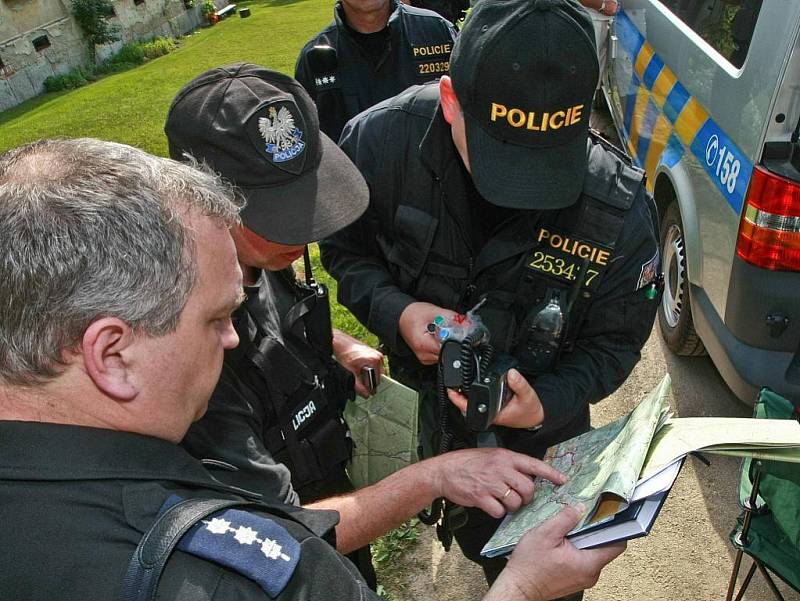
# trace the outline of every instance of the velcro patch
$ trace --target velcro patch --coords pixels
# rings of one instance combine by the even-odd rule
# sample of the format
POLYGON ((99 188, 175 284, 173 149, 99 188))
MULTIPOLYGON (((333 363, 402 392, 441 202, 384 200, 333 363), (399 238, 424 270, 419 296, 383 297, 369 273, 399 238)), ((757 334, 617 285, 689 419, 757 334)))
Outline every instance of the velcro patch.
MULTIPOLYGON (((299 561, 301 552, 300 544, 284 528, 268 518, 237 509, 228 509, 213 514, 197 523, 179 541, 177 548, 185 552, 225 566, 254 581, 272 598, 277 597, 289 582, 299 561)), ((181 500, 179 496, 173 495, 163 505, 161 513, 181 500)))
POLYGON ((531 256, 528 268, 564 282, 572 283, 580 279, 582 287, 594 289, 598 286, 613 256, 613 249, 567 235, 561 234, 543 227, 538 229, 535 235, 538 244, 531 256))

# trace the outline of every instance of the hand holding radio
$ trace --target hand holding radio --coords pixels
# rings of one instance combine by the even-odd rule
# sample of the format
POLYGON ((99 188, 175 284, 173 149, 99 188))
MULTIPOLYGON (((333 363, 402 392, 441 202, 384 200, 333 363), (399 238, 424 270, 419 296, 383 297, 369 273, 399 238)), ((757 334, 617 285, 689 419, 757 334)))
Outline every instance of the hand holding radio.
MULTIPOLYGON (((515 369, 510 369, 507 373, 507 383, 512 395, 497 414, 490 425, 532 429, 540 425, 544 420, 544 409, 536 392, 521 373, 515 369)), ((468 412, 468 398, 453 389, 448 389, 448 399, 465 414, 468 412)))
POLYGON ((507 373, 519 363, 511 355, 501 354, 495 356, 493 347, 489 344, 490 332, 476 313, 486 300, 485 296, 477 305, 465 313, 447 317, 438 314, 428 326, 427 331, 442 345, 439 353, 440 375, 440 386, 447 390, 449 398, 453 389, 462 395, 466 402, 460 407, 465 416, 467 429, 476 433, 488 430, 507 402, 514 396, 514 391, 508 386, 507 373))

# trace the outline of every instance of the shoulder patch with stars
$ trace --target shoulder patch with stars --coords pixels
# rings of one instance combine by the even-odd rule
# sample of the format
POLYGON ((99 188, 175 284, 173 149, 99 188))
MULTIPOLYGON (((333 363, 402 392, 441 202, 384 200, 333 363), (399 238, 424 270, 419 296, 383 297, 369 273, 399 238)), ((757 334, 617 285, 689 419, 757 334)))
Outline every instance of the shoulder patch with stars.
MULTIPOLYGON (((182 551, 225 566, 254 581, 272 598, 277 597, 289 582, 300 559, 301 549, 299 542, 284 528, 269 518, 245 511, 234 509, 228 509, 213 514, 197 523, 182 537, 176 547, 182 551)), ((161 513, 181 500, 178 496, 173 495, 163 505, 161 513)))
POLYGON ((322 91, 339 87, 337 73, 332 71, 331 73, 321 74, 315 74, 314 79, 315 86, 318 91, 322 91))

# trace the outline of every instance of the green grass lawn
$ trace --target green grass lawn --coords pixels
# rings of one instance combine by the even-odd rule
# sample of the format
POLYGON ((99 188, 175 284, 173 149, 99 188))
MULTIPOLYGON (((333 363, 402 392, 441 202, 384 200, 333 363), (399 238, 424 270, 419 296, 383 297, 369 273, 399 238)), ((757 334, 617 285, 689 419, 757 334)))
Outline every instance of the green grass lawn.
MULTIPOLYGON (((178 50, 134 69, 109 76, 79 89, 42 95, 0 114, 0 151, 37 139, 56 136, 87 136, 130 144, 163 156, 168 156, 163 126, 170 103, 179 89, 192 78, 210 68, 239 61, 253 62, 291 75, 300 49, 312 36, 332 20, 334 0, 253 0, 236 3, 240 7, 249 6, 253 15, 245 20, 234 15, 212 27, 201 29, 185 39, 178 50)), ((375 346, 378 341, 348 311, 335 302, 337 285, 320 267, 317 247, 312 245, 312 254, 316 276, 331 288, 333 320, 337 327, 375 346)))
POLYGON ((134 69, 107 77, 79 89, 41 95, 0 114, 0 151, 40 138, 59 136, 87 136, 126 143, 163 156, 168 155, 163 126, 171 100, 184 84, 209 68, 240 61, 253 62, 291 75, 300 49, 313 35, 332 20, 334 0, 251 0, 237 3, 239 7, 249 6, 253 16, 244 20, 235 15, 211 27, 201 29, 185 39, 177 51, 134 69))

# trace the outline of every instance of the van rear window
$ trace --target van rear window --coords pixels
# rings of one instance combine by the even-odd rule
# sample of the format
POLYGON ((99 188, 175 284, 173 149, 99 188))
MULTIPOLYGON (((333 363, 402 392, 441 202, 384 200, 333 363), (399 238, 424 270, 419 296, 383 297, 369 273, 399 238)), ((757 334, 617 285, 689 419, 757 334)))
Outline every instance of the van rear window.
POLYGON ((733 65, 738 68, 742 67, 747 54, 763 0, 661 0, 662 3, 713 47, 733 65))

